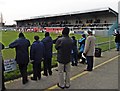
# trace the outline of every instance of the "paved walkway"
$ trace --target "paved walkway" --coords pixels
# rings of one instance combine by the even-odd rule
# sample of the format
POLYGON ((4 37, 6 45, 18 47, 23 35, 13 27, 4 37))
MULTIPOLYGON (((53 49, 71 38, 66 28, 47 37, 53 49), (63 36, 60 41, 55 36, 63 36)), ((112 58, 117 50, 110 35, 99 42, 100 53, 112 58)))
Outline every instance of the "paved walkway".
MULTIPOLYGON (((102 53, 102 57, 98 58, 95 58, 94 69, 92 72, 84 71, 83 71, 86 66, 87 65, 80 64, 77 66, 72 66, 71 69, 71 87, 68 89, 118 89, 118 60, 120 57, 120 56, 117 51, 116 52, 114 48, 113 50, 107 51, 102 53)), ((21 82, 21 78, 17 79, 13 81, 6 82, 6 88, 9 89, 13 90, 14 89, 43 89, 47 90, 52 89, 59 89, 56 85, 56 84, 58 81, 58 72, 54 69, 58 69, 57 68, 53 68, 53 75, 51 76, 46 76, 48 77, 42 76, 42 79, 38 81, 33 81, 29 79, 29 82, 27 84, 23 85, 21 82)))

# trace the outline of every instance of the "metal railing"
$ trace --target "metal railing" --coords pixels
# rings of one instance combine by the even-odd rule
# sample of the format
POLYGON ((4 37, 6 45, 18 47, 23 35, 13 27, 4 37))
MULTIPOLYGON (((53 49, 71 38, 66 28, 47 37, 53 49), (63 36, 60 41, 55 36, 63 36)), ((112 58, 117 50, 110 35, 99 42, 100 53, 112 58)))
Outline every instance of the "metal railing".
MULTIPOLYGON (((116 41, 112 40, 110 41, 109 41, 98 43, 96 45, 97 48, 101 48, 103 52, 111 49, 115 48, 115 42, 116 41), (104 48, 103 46, 105 45, 107 47, 104 48), (103 47, 103 50, 102 48, 103 47)), ((53 55, 56 55, 58 53, 54 52, 53 51, 53 55)), ((79 50, 79 47, 78 48, 79 50)))

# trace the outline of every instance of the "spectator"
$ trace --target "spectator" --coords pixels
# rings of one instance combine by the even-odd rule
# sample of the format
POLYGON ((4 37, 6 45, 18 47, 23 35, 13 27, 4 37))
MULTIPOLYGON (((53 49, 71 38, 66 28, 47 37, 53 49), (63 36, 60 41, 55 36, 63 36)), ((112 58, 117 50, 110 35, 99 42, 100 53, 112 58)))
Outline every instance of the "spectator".
POLYGON ((57 51, 57 60, 59 64, 58 65, 59 79, 59 84, 58 82, 57 86, 63 89, 66 87, 67 88, 71 87, 70 86, 70 62, 71 58, 72 44, 73 46, 72 40, 69 36, 69 28, 64 28, 62 32, 62 37, 57 40, 56 43, 55 47, 57 51), (64 77, 64 71, 65 73, 65 80, 64 77))
POLYGON ((48 72, 50 76, 51 74, 52 76, 51 64, 52 66, 52 51, 53 43, 52 39, 49 34, 49 32, 46 32, 45 35, 45 37, 42 41, 45 47, 45 57, 43 62, 44 66, 44 71, 43 75, 46 76, 48 76, 48 72))
POLYGON ((85 48, 83 53, 86 57, 87 63, 87 69, 86 67, 85 71, 92 71, 93 69, 93 63, 94 59, 93 58, 95 50, 95 37, 93 35, 91 30, 88 30, 88 36, 85 43, 85 48))
POLYGON ((30 59, 32 60, 33 68, 33 77, 31 77, 31 80, 33 80, 37 81, 37 77, 40 81, 41 77, 41 62, 44 57, 44 52, 45 52, 44 48, 44 44, 40 41, 39 40, 39 36, 34 36, 35 41, 33 43, 31 46, 30 51, 30 59))
POLYGON ((85 45, 86 35, 84 34, 82 34, 82 38, 79 40, 78 41, 79 45, 80 43, 79 52, 79 58, 83 61, 79 62, 83 64, 86 63, 86 59, 82 57, 82 54, 84 50, 85 45))
MULTIPOLYGON (((58 35, 60 36, 57 36, 57 38, 53 40, 53 44, 55 44, 57 40, 61 37, 62 37, 62 35, 58 35)), ((57 71, 58 71, 58 69, 54 69, 57 71)))
POLYGON ((77 41, 75 37, 76 36, 72 36, 73 47, 72 52, 72 66, 77 66, 78 63, 77 58, 78 53, 77 48, 77 41))
POLYGON ((63 36, 60 35, 58 36, 57 37, 57 38, 53 40, 54 45, 58 39, 59 38, 63 36))
POLYGON ((0 61, 3 61, 1 62, 2 64, 2 70, 1 75, 2 73, 2 80, 1 78, 2 82, 2 87, 1 91, 5 91, 6 89, 4 82, 4 71, 5 71, 3 57, 2 59, 2 54, 1 50, 4 49, 4 45, 0 42, 0 61))
POLYGON ((27 66, 29 61, 29 55, 28 48, 30 45, 30 41, 29 40, 25 38, 24 34, 22 32, 20 33, 19 34, 19 38, 17 39, 13 42, 9 44, 9 48, 15 48, 16 50, 16 59, 15 59, 19 67, 20 72, 22 76, 22 83, 25 84, 28 82, 27 70, 27 66))
POLYGON ((119 31, 115 31, 117 32, 115 35, 115 39, 117 51, 120 51, 120 36, 119 31))

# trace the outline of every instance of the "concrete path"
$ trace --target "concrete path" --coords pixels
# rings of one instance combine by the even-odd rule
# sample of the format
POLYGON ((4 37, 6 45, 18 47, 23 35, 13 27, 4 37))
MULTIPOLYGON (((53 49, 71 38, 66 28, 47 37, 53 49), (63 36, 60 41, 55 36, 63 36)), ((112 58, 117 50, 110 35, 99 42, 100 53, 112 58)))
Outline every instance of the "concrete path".
MULTIPOLYGON (((71 66, 71 87, 68 89, 118 89, 118 61, 120 57, 120 55, 114 48, 113 50, 107 51, 102 53, 102 57, 98 58, 95 58, 94 66, 94 70, 92 72, 84 71, 83 70, 85 69, 86 65, 80 64, 80 62, 78 66, 71 66)), ((46 77, 42 76, 42 79, 38 81, 33 81, 29 79, 29 82, 27 84, 23 85, 21 82, 21 78, 17 79, 13 81, 6 82, 6 88, 10 90, 16 89, 14 90, 21 89, 34 89, 38 90, 42 89, 46 90, 53 89, 61 89, 56 86, 56 83, 58 83, 58 71, 54 70, 58 68, 53 68, 53 74, 52 76, 48 76, 46 77)))

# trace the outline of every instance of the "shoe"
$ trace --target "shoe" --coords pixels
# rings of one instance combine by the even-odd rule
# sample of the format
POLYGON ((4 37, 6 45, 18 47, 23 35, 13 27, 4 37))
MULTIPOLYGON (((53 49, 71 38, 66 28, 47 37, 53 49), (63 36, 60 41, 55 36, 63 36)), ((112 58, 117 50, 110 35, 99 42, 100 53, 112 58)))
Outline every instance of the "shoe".
POLYGON ((58 82, 57 85, 57 86, 62 89, 66 88, 65 87, 61 87, 58 82))
POLYGON ((77 66, 77 63, 75 63, 75 66, 77 66))
POLYGON ((87 64, 87 62, 83 63, 86 64, 87 64))
POLYGON ((50 77, 52 74, 53 73, 49 73, 50 77))
POLYGON ((91 71, 93 70, 84 69, 84 71, 91 71))
POLYGON ((70 64, 73 66, 74 66, 74 64, 70 64))
POLYGON ((41 80, 41 77, 38 77, 38 80, 41 80))
POLYGON ((48 76, 48 74, 44 74, 43 72, 43 76, 48 76))
POLYGON ((84 71, 87 71, 87 69, 84 69, 84 71))
POLYGON ((31 80, 37 81, 38 80, 33 77, 31 77, 31 80))
POLYGON ((83 64, 86 63, 82 61, 79 63, 83 64))
POLYGON ((24 84, 28 83, 29 80, 28 79, 25 81, 23 81, 23 85, 24 84))
POLYGON ((58 69, 54 69, 57 71, 58 71, 58 69))
POLYGON ((6 88, 5 87, 0 90, 2 91, 6 91, 6 88))
POLYGON ((48 72, 50 76, 52 75, 52 71, 50 71, 48 72))
POLYGON ((69 85, 70 86, 65 86, 65 88, 69 88, 71 86, 69 85))

